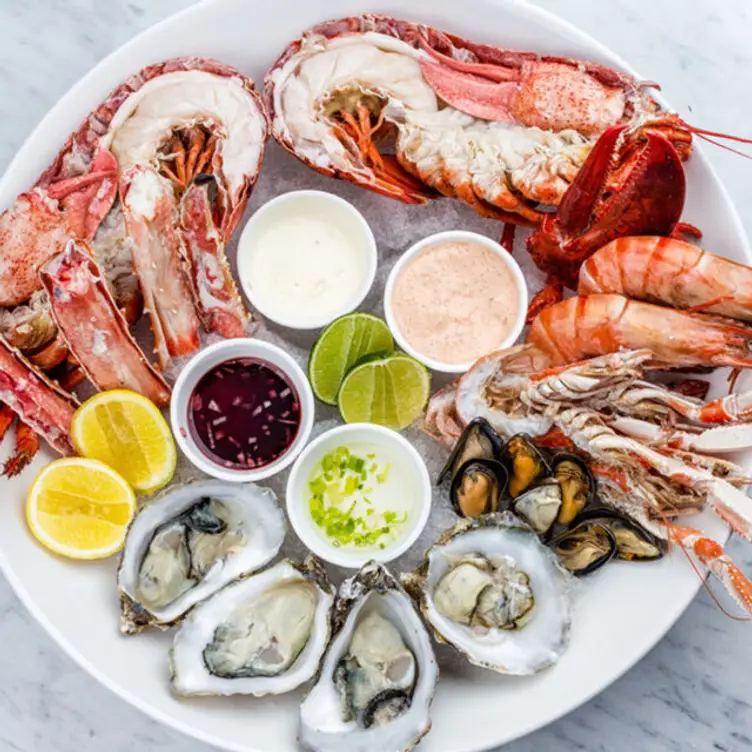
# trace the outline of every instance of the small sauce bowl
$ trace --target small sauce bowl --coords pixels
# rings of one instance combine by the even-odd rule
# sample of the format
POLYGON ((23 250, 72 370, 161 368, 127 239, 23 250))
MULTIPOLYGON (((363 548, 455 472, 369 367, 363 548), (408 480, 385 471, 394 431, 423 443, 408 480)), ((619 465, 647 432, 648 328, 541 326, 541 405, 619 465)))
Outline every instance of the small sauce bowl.
POLYGON ((421 456, 409 441, 396 432, 378 425, 366 423, 352 423, 331 429, 313 440, 304 450, 293 465, 287 482, 286 499, 288 517, 295 532, 306 547, 319 557, 334 565, 352 569, 361 568, 367 561, 374 560, 384 563, 397 558, 413 545, 425 527, 430 513, 432 498, 432 487, 427 468, 421 456), (324 456, 341 446, 352 446, 360 444, 376 445, 384 449, 401 464, 400 471, 412 487, 413 505, 401 534, 382 549, 347 548, 335 545, 315 523, 308 508, 311 494, 308 484, 312 475, 324 456))
POLYGON ((266 318, 285 327, 308 330, 324 327, 335 319, 356 309, 364 300, 374 281, 378 264, 377 246, 372 230, 363 216, 352 204, 336 195, 317 190, 300 190, 279 195, 259 208, 245 225, 238 244, 238 274, 243 290, 254 307, 266 318), (313 302, 305 302, 306 286, 312 279, 323 287, 313 302), (326 284, 347 286, 351 283, 353 288, 343 290, 333 304, 331 288, 327 291, 326 284), (268 235, 275 231, 278 245, 270 250, 268 235), (294 254, 306 245, 310 246, 307 253, 296 259, 294 254), (319 301, 326 311, 310 313, 319 301), (278 294, 272 294, 268 289, 278 284, 278 294), (335 254, 328 265, 325 258, 327 253, 335 254), (282 261, 284 253, 292 254, 286 263, 282 261), (339 270, 333 266, 338 261, 345 264, 339 270), (347 279, 348 264, 354 278, 347 279), (275 263, 267 267, 255 265, 275 263))
POLYGON ((237 482, 251 482, 261 480, 276 474, 290 465, 300 453, 309 439, 314 420, 315 406, 313 395, 305 374, 293 358, 282 349, 270 343, 254 338, 225 340, 203 349, 183 368, 175 383, 170 410, 170 417, 173 433, 180 448, 193 465, 205 473, 221 480, 237 482), (221 364, 244 359, 256 360, 278 372, 298 394, 300 416, 296 436, 279 457, 269 463, 246 469, 221 464, 210 455, 197 439, 191 416, 193 395, 201 380, 221 364))
POLYGON ((508 334, 488 352, 500 350, 513 345, 524 329, 528 300, 528 290, 524 276, 516 260, 500 244, 485 236, 474 232, 457 230, 443 232, 431 235, 416 243, 403 253, 392 269, 386 283, 384 297, 385 318, 399 346, 410 355, 434 371, 456 374, 466 372, 481 357, 489 352, 478 353, 477 357, 465 363, 445 363, 426 355, 415 348, 400 329, 393 305, 394 290, 398 279, 407 266, 426 249, 445 243, 468 243, 482 246, 492 252, 502 260, 511 274, 512 279, 517 290, 518 306, 514 323, 508 334))

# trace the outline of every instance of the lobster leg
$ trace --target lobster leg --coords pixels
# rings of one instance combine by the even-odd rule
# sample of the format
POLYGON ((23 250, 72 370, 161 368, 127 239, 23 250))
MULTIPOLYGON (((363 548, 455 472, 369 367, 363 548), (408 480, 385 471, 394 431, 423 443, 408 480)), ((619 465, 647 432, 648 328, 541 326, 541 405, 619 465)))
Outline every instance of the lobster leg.
POLYGON ((32 428, 22 421, 18 421, 16 428, 16 437, 14 453, 6 462, 3 469, 3 475, 9 478, 17 476, 31 461, 39 449, 39 440, 37 435, 32 428))

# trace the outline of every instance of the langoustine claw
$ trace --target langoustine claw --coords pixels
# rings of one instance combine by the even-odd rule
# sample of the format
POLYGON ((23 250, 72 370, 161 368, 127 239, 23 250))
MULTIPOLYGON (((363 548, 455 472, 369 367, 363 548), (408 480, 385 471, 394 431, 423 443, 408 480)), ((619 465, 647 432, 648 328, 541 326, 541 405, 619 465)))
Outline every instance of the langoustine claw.
POLYGON ((40 271, 41 279, 48 292, 55 321, 72 354, 76 356, 90 381, 102 390, 125 388, 141 393, 160 406, 168 405, 171 389, 146 359, 130 333, 126 319, 118 309, 98 267, 89 254, 87 246, 82 242, 70 241, 65 251, 47 262, 40 271))

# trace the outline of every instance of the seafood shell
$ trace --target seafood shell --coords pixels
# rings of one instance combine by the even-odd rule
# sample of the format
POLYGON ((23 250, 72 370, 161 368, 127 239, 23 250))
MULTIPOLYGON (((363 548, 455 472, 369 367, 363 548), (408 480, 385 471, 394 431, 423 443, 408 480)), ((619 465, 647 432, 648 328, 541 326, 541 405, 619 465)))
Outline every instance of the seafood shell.
POLYGON ((330 614, 335 592, 317 559, 310 557, 301 566, 286 559, 257 574, 237 580, 194 608, 182 623, 175 637, 170 655, 172 689, 180 696, 248 694, 258 696, 287 692, 310 680, 316 672, 330 638, 330 614))
MULTIPOLYGON (((570 588, 572 580, 559 564, 551 551, 543 545, 532 530, 509 512, 472 520, 464 520, 448 531, 430 548, 423 563, 416 573, 402 576, 402 583, 419 603, 422 612, 437 639, 453 646, 473 664, 503 673, 520 675, 533 674, 557 662, 567 648, 571 618, 570 588), (509 616, 506 626, 481 629, 473 618, 469 624, 443 614, 436 603, 436 593, 444 578, 461 563, 474 563, 480 560, 500 568, 514 569, 515 579, 531 592, 533 604, 525 603, 509 616)), ((467 592, 457 594, 460 601, 467 592)))
POLYGON ((204 480, 173 487, 143 508, 133 521, 128 532, 118 574, 122 605, 121 630, 126 634, 133 634, 151 625, 165 627, 172 625, 193 607, 238 577, 259 570, 277 555, 286 534, 286 524, 273 491, 251 484, 243 485, 215 480, 204 480))
POLYGON ((301 705, 299 741, 306 747, 317 752, 364 752, 381 749, 397 752, 410 750, 430 729, 429 711, 438 677, 438 669, 429 636, 413 603, 392 575, 381 565, 370 561, 356 575, 342 582, 334 607, 333 628, 334 636, 323 660, 318 679, 301 705), (401 667, 396 680, 389 680, 390 674, 377 673, 380 666, 401 667))

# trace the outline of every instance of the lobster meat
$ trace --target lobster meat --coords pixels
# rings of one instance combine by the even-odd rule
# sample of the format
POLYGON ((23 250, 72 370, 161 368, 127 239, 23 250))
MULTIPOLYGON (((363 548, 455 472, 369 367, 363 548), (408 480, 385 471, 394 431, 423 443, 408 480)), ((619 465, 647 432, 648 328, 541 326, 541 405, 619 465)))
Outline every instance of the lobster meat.
MULTIPOLYGON (((643 84, 616 70, 574 59, 545 56, 474 43, 430 27, 385 16, 369 14, 318 24, 289 45, 271 68, 265 81, 265 99, 276 141, 312 168, 410 203, 422 203, 438 195, 461 198, 482 215, 535 227, 545 219, 548 207, 559 205, 600 136, 615 126, 638 128, 658 162, 660 146, 669 142, 683 159, 689 155, 693 135, 677 116, 664 112, 643 84), (393 156, 378 145, 387 140, 393 141, 393 156)), ((646 159, 640 146, 624 157, 629 163, 646 159)))

